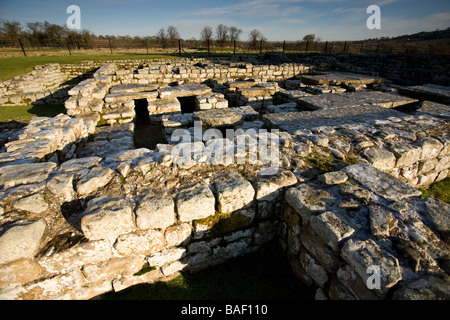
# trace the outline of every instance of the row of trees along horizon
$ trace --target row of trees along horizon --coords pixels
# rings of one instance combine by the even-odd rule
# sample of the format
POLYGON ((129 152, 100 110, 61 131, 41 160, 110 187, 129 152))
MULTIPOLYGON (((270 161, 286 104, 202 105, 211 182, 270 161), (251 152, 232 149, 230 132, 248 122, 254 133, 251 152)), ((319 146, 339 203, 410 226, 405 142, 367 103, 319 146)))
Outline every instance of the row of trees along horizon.
MULTIPOLYGON (((88 30, 70 30, 65 26, 44 22, 29 22, 24 26, 16 21, 0 20, 0 47, 18 47, 22 44, 29 50, 37 50, 51 48, 65 48, 69 47, 73 49, 127 48, 162 49, 178 48, 180 39, 183 48, 189 48, 196 49, 208 46, 215 47, 234 47, 251 50, 260 50, 263 43, 265 50, 278 49, 282 47, 287 51, 306 51, 310 50, 333 51, 333 44, 323 43, 322 39, 314 34, 303 35, 302 40, 294 41, 269 41, 257 28, 249 32, 247 40, 243 39, 243 31, 235 26, 229 27, 220 23, 215 29, 209 26, 204 26, 198 38, 181 39, 178 29, 174 26, 160 29, 155 35, 142 37, 138 36, 132 36, 96 35, 88 30)), ((381 41, 389 41, 388 37, 349 42, 359 49, 353 48, 337 41, 334 52, 362 52, 363 44, 366 48, 372 44, 381 41), (339 50, 339 46, 344 47, 339 50)))

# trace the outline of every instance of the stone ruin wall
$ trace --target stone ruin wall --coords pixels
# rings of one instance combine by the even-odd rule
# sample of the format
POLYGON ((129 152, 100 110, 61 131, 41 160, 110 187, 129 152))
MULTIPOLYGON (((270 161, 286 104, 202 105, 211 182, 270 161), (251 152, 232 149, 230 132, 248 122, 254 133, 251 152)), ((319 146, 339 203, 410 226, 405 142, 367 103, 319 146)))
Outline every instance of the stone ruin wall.
MULTIPOLYGON (((145 85, 183 81, 184 72, 167 71, 159 66, 122 71, 112 64, 107 64, 95 73, 93 80, 88 80, 73 89, 67 113, 78 113, 79 118, 62 115, 52 118, 34 118, 18 140, 9 143, 0 160, 1 207, 0 262, 0 297, 7 299, 87 299, 112 290, 119 291, 134 284, 167 280, 185 271, 194 272, 257 249, 276 237, 287 254, 293 272, 306 284, 316 287, 316 299, 398 299, 449 298, 449 205, 433 198, 421 199, 420 192, 412 186, 423 186, 446 177, 450 166, 450 145, 447 120, 426 115, 407 115, 390 109, 381 119, 360 118, 356 124, 334 125, 330 122, 306 129, 285 127, 287 120, 276 116, 295 116, 303 112, 276 113, 294 107, 284 100, 296 100, 297 90, 289 92, 267 82, 272 77, 244 84, 232 81, 251 69, 211 66, 192 82, 229 72, 229 78, 211 84, 214 90, 201 86, 187 87, 189 96, 221 94, 239 105, 254 103, 254 110, 273 110, 259 121, 247 110, 240 115, 254 127, 280 128, 280 151, 279 164, 282 169, 274 176, 261 176, 262 163, 236 164, 210 161, 210 155, 203 156, 211 141, 193 141, 192 162, 180 166, 171 151, 175 145, 161 144, 154 150, 133 148, 131 144, 100 156, 92 155, 79 158, 79 149, 87 145, 108 105, 107 99, 112 86, 145 85), (380 268, 381 288, 369 290, 366 283, 371 265, 380 268), (94 110, 90 107, 103 99, 102 109, 94 110), (276 95, 284 104, 272 106, 276 95)), ((123 92, 113 99, 141 99, 150 92, 149 102, 166 101, 183 94, 181 87, 153 87, 153 91, 123 92)), ((108 131, 108 139, 99 144, 105 146, 116 140, 128 139, 134 124, 122 115, 111 122, 119 131, 108 131)), ((284 81, 280 65, 260 71, 252 66, 252 78, 279 71, 275 76, 284 81)), ((160 119, 185 127, 178 108, 160 119)), ((199 110, 213 110, 216 105, 197 98, 199 110)), ((316 110, 318 119, 332 110, 316 110)), ((243 158, 249 159, 252 151, 249 147, 243 158)), ((232 146, 236 149, 239 142, 235 136, 232 146)), ((187 70, 200 67, 184 66, 187 70)))
POLYGON ((401 54, 341 54, 319 53, 297 54, 296 62, 308 65, 314 65, 317 70, 327 71, 332 70, 376 75, 391 80, 397 84, 404 85, 414 85, 428 83, 433 83, 446 86, 450 86, 450 58, 446 55, 401 54))

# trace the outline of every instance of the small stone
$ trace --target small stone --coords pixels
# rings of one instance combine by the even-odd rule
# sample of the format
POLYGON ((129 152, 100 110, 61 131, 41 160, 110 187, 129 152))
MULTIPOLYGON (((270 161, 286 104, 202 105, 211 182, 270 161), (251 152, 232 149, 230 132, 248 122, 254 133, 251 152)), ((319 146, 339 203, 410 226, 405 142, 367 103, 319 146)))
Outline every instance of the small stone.
POLYGON ((231 173, 226 175, 226 176, 215 179, 214 183, 217 193, 217 198, 219 206, 219 210, 224 213, 231 212, 244 208, 252 203, 254 198, 255 192, 250 182, 244 179, 236 172, 231 173))
POLYGON ((396 158, 394 154, 384 149, 376 148, 370 148, 363 151, 363 155, 369 162, 373 166, 378 169, 382 171, 387 172, 394 168, 396 163, 396 158))
POLYGON ((40 241, 44 233, 46 226, 45 220, 22 220, 12 224, 11 226, 6 229, 2 230, 0 237, 0 264, 6 263, 21 258, 33 258, 40 244, 40 241))
POLYGON ((356 272, 365 283, 372 274, 367 272, 369 267, 375 267, 379 268, 380 282, 380 289, 376 289, 382 294, 385 295, 389 289, 402 279, 398 260, 394 256, 387 252, 382 250, 378 244, 371 239, 364 241, 349 239, 343 247, 341 255, 350 265, 354 267, 356 272))
POLYGON ((175 201, 176 206, 179 220, 183 222, 189 222, 193 220, 202 219, 215 214, 215 199, 214 195, 206 184, 200 183, 180 189, 176 198, 175 201))
POLYGON ((48 210, 48 205, 44 198, 45 197, 41 194, 33 194, 35 195, 28 196, 20 199, 15 202, 13 206, 15 209, 20 210, 27 211, 31 213, 35 213, 38 214, 48 210))
POLYGON ((147 191, 147 192, 136 208, 136 223, 139 228, 144 230, 147 229, 164 229, 175 223, 175 211, 173 199, 165 190, 151 189, 147 191))
POLYGON ((89 201, 88 206, 84 215, 81 220, 81 228, 85 236, 90 240, 98 240, 130 232, 134 227, 134 217, 131 204, 125 200, 115 197, 111 198, 104 196, 89 201))
POLYGON ((46 162, 44 163, 28 163, 13 165, 8 165, 0 168, 0 186, 6 189, 19 185, 24 184, 36 183, 45 181, 50 173, 55 169, 57 165, 52 162, 46 162))
POLYGON ((392 213, 386 210, 381 207, 372 205, 369 207, 370 217, 370 225, 371 231, 374 236, 379 236, 381 237, 386 236, 390 236, 390 232, 397 226, 398 220, 394 217, 392 213))
POLYGON ((135 233, 123 234, 118 237, 113 247, 122 255, 128 256, 129 255, 146 255, 153 254, 163 249, 165 243, 163 234, 161 232, 154 230, 148 230, 144 231, 139 231, 135 233))
POLYGON ((310 224, 313 229, 319 236, 323 238, 326 243, 336 252, 339 248, 339 242, 343 239, 347 238, 353 234, 355 230, 346 224, 332 212, 328 211, 316 216, 311 216, 310 220, 310 224))
POLYGON ((334 185, 341 184, 345 183, 348 179, 348 177, 344 172, 338 171, 334 171, 336 172, 330 172, 323 174, 318 177, 319 181, 326 185, 334 185))
POLYGON ((74 174, 59 174, 48 180, 47 185, 47 189, 51 192, 58 197, 64 202, 68 202, 72 200, 76 197, 76 194, 73 187, 73 180, 74 174))
POLYGON ((88 174, 84 176, 81 180, 79 180, 76 186, 77 192, 80 196, 84 196, 89 194, 104 186, 109 183, 113 176, 114 171, 108 168, 100 167, 95 167, 90 170, 88 174))

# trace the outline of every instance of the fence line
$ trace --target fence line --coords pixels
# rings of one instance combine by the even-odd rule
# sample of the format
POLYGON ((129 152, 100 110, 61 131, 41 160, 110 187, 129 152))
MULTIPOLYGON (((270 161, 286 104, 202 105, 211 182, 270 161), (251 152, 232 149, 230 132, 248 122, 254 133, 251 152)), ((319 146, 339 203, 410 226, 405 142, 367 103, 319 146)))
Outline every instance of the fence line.
POLYGON ((285 53, 307 52, 353 53, 367 54, 372 53, 413 53, 436 54, 450 54, 450 46, 437 46, 413 44, 394 42, 364 41, 297 41, 277 41, 271 42, 261 40, 257 42, 234 41, 225 46, 214 45, 214 41, 209 40, 205 42, 194 40, 177 39, 173 42, 160 43, 155 40, 145 40, 138 42, 134 40, 127 41, 108 38, 92 41, 88 44, 75 43, 67 39, 63 41, 38 41, 21 37, 17 42, 13 43, 0 40, 0 48, 20 48, 25 57, 27 52, 51 50, 60 51, 66 51, 70 55, 77 51, 93 50, 98 52, 105 51, 111 54, 123 52, 140 54, 161 53, 171 53, 181 55, 188 53, 202 53, 207 55, 221 53, 228 54, 261 53, 271 51, 277 51, 285 53))

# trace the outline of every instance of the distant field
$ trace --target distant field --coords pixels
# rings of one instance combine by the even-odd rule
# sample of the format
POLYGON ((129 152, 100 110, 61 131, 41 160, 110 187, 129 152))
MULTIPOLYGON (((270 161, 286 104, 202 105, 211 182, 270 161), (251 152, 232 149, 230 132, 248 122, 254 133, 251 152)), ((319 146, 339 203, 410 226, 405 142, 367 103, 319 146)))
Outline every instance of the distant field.
POLYGON ((70 64, 75 64, 87 60, 114 60, 137 59, 142 59, 149 58, 147 59, 169 58, 174 56, 168 55, 142 55, 130 54, 126 55, 122 54, 114 55, 100 54, 102 55, 94 54, 84 54, 62 55, 48 56, 16 57, 2 57, 0 50, 0 81, 5 81, 15 76, 29 72, 33 70, 35 66, 51 63, 70 64))

